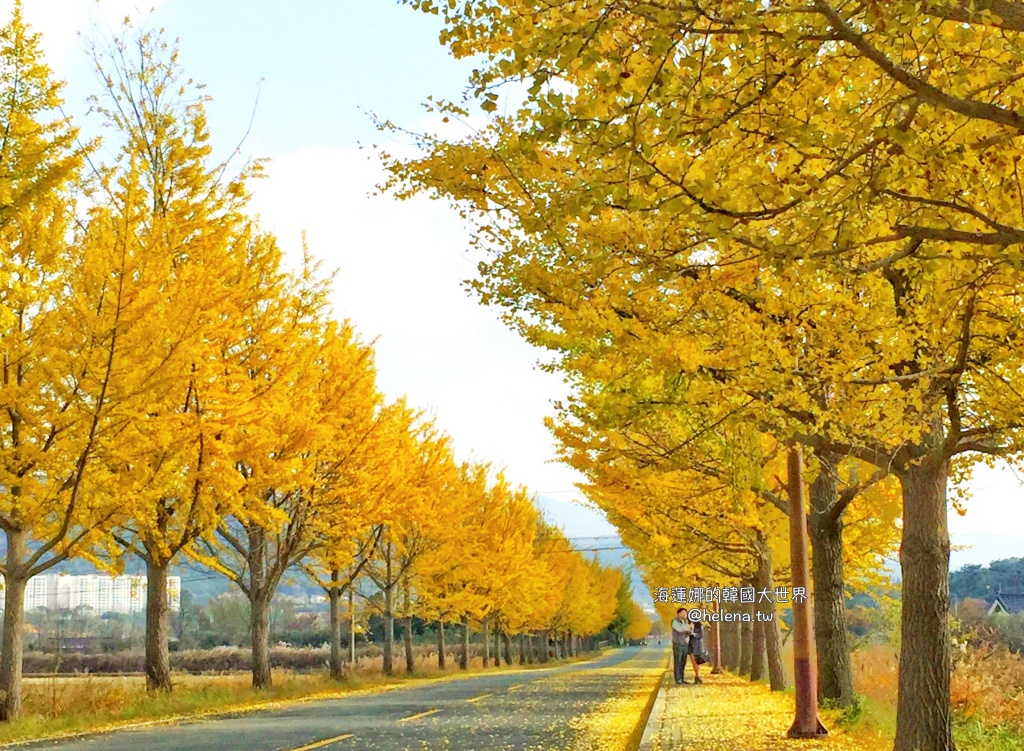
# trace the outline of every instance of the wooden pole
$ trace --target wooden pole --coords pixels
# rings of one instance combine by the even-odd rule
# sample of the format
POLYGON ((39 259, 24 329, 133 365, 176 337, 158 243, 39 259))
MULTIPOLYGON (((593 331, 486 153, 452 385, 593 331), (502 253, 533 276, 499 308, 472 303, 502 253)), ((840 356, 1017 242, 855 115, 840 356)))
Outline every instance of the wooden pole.
POLYGON ((805 491, 802 449, 795 443, 788 451, 788 483, 791 563, 793 593, 791 597, 793 612, 794 666, 796 704, 796 717, 787 735, 793 738, 813 738, 828 734, 818 716, 816 661, 812 616, 805 491), (802 601, 797 601, 797 593, 803 591, 802 601))

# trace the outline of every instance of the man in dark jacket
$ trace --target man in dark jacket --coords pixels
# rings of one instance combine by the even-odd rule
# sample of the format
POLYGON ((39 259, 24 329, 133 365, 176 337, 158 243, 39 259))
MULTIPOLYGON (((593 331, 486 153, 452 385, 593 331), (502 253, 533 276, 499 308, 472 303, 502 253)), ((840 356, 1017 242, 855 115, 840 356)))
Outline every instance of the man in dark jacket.
POLYGON ((675 682, 678 685, 685 683, 685 667, 687 658, 690 652, 690 638, 693 633, 693 628, 686 616, 685 608, 679 607, 676 613, 676 618, 671 622, 672 634, 673 661, 675 682))

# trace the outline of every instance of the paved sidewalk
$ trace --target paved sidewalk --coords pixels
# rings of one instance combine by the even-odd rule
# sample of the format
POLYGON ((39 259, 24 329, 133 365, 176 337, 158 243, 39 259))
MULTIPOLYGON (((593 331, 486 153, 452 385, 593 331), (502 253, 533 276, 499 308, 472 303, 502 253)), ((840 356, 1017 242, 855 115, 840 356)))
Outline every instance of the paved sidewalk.
MULTIPOLYGON (((639 751, 866 751, 859 741, 832 728, 829 737, 812 740, 793 740, 785 736, 794 717, 793 696, 788 693, 770 691, 767 686, 732 674, 711 675, 709 671, 702 671, 703 684, 697 686, 692 683, 676 686, 667 675, 656 700, 639 751)), ((687 680, 692 682, 692 673, 688 671, 687 680)))

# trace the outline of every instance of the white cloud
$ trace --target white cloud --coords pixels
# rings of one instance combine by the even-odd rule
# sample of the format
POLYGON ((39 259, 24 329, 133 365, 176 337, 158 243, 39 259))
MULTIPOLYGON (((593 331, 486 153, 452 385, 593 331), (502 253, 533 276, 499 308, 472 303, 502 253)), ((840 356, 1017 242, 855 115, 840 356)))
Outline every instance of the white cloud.
MULTIPOLYGON (((383 176, 380 164, 367 152, 354 148, 318 147, 276 158, 269 166, 269 178, 256 184, 255 205, 269 228, 275 229, 285 248, 297 254, 301 233, 305 228, 310 248, 328 270, 338 269, 334 300, 337 315, 350 318, 367 339, 376 337, 381 387, 391 395, 407 393, 414 404, 434 411, 441 426, 454 437, 459 453, 507 466, 509 478, 545 495, 540 506, 571 535, 605 534, 612 529, 602 516, 573 502, 581 496, 572 487, 579 477, 565 466, 553 462, 553 440, 541 422, 551 410, 551 401, 564 395, 566 389, 556 377, 537 371, 532 364, 543 354, 529 347, 497 320, 497 311, 484 308, 463 289, 462 280, 475 274, 475 259, 465 252, 469 235, 447 203, 419 198, 400 203, 387 196, 368 197, 383 176)), ((996 470, 979 467, 972 481, 966 516, 950 513, 950 529, 955 541, 973 542, 977 533, 1018 535, 1024 555, 1024 517, 1024 485, 1006 466, 996 470)))
POLYGON ((285 249, 296 257, 304 229, 311 252, 330 270, 338 270, 333 301, 337 315, 351 319, 366 339, 379 337, 376 347, 381 388, 390 395, 408 394, 413 405, 434 411, 439 425, 453 437, 458 454, 506 466, 508 479, 549 495, 541 503, 552 519, 563 524, 569 536, 603 534, 612 530, 601 515, 572 503, 578 476, 564 465, 553 463, 553 440, 541 422, 551 409, 551 401, 565 395, 565 388, 558 377, 538 371, 532 364, 543 354, 529 347, 498 320, 496 311, 482 307, 464 288, 461 281, 475 274, 475 261, 466 253, 468 234, 446 203, 419 198, 400 203, 389 196, 368 197, 383 176, 379 162, 356 148, 317 147, 275 158, 268 168, 269 177, 255 184, 254 205, 267 228, 275 231, 285 249))

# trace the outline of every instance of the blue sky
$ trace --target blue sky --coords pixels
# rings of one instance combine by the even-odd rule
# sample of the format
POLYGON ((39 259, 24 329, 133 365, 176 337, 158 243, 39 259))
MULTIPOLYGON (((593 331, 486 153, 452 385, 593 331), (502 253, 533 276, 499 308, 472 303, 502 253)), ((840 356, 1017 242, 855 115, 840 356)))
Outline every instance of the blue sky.
POLYGON ((206 85, 208 116, 218 158, 231 155, 256 115, 240 156, 269 158, 268 177, 254 184, 254 205, 266 227, 276 232, 284 248, 298 258, 302 233, 326 270, 338 270, 333 301, 337 316, 350 318, 367 340, 376 340, 380 387, 391 396, 407 394, 413 404, 434 414, 440 426, 454 437, 457 453, 505 468, 510 479, 537 492, 546 515, 585 545, 590 537, 615 532, 602 516, 575 503, 577 474, 553 460, 553 443, 542 422, 553 400, 565 395, 560 380, 533 367, 539 355, 499 322, 495 311, 480 307, 461 285, 475 270, 475 260, 466 254, 468 237, 459 219, 443 204, 424 199, 405 202, 370 195, 383 176, 371 146, 382 141, 369 113, 414 128, 426 122, 426 97, 459 98, 473 64, 454 60, 438 42, 439 20, 389 0, 284 1, 158 0, 143 4, 129 0, 24 0, 28 21, 42 33, 49 63, 66 82, 66 109, 78 118, 87 135, 100 132, 96 118, 85 117, 87 97, 99 91, 84 40, 91 36, 106 39, 128 14, 149 29, 165 28, 168 39, 179 39, 180 62, 187 75, 206 85))
MULTIPOLYGON (((207 85, 209 121, 220 157, 231 153, 247 129, 259 89, 260 97, 251 134, 242 147, 243 157, 270 157, 269 177, 257 184, 254 204, 266 226, 276 231, 285 249, 297 254, 304 230, 312 252, 338 273, 334 303, 338 315, 350 318, 367 339, 376 339, 381 387, 392 396, 407 393, 413 403, 436 414, 439 424, 453 436, 458 453, 506 466, 510 478, 541 494, 544 510, 572 536, 584 538, 613 531, 600 515, 574 503, 576 474, 553 461, 553 444, 541 421, 565 390, 560 380, 533 367, 539 356, 464 292, 461 281, 474 273, 475 259, 467 254, 468 237, 460 221, 444 203, 418 199, 404 203, 369 195, 383 175, 367 146, 381 140, 367 112, 415 129, 426 122, 422 104, 428 96, 457 99, 463 90, 473 62, 455 60, 438 44, 439 20, 389 0, 104 0, 24 0, 28 20, 42 33, 50 64, 69 84, 65 94, 71 114, 85 113, 85 97, 98 89, 79 34, 106 33, 129 14, 180 39, 181 62, 188 75, 207 85)), ((1024 554, 1024 495, 1020 481, 1011 472, 979 469, 966 517, 950 514, 954 542, 974 546, 954 554, 954 565, 1024 554)), ((11 0, 0 0, 4 13, 11 0)))

